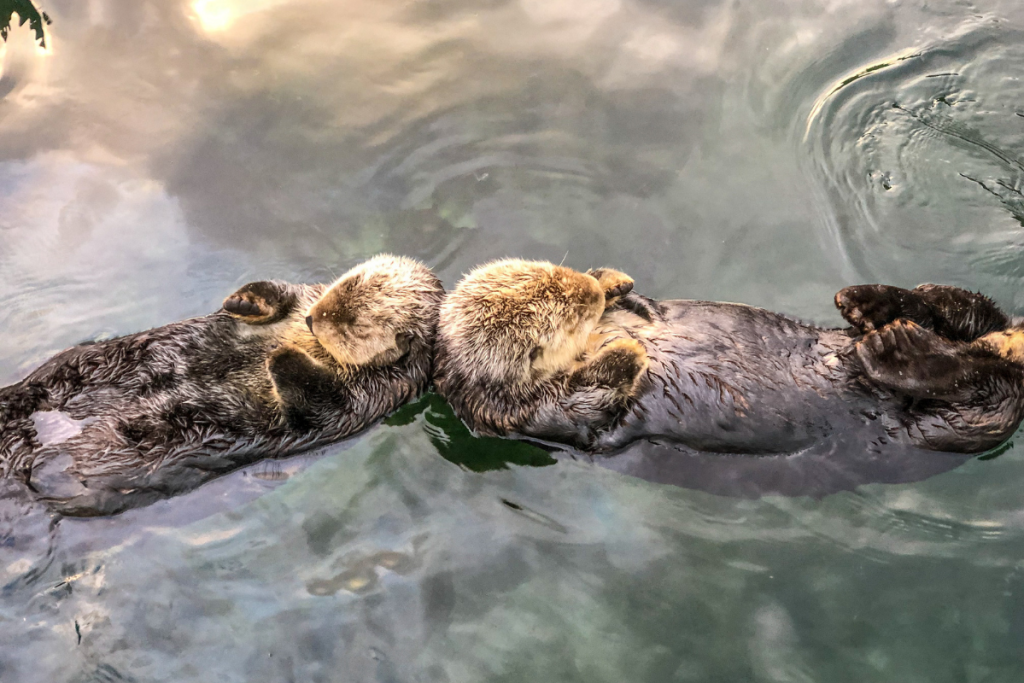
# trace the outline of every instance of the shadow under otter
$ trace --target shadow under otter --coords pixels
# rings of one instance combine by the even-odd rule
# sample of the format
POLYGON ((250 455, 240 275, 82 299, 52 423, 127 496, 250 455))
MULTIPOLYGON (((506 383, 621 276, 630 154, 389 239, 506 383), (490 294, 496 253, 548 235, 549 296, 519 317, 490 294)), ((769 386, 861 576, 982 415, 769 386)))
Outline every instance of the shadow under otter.
POLYGON ((917 482, 953 470, 975 456, 967 454, 927 451, 922 449, 890 446, 883 450, 873 450, 846 442, 834 441, 829 448, 814 448, 797 454, 753 456, 700 452, 681 445, 643 441, 632 444, 621 452, 611 455, 595 455, 555 448, 549 454, 555 459, 581 461, 653 483, 670 485, 729 497, 755 499, 768 495, 821 497, 844 491, 853 491, 865 484, 901 484, 917 482))

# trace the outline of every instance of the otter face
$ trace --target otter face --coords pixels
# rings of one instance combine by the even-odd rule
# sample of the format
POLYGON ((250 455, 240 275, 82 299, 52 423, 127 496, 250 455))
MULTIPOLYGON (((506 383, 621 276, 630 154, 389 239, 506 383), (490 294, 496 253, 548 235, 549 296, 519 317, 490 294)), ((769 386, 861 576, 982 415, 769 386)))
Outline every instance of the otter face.
POLYGON ((308 310, 306 324, 321 346, 343 367, 382 366, 394 363, 409 352, 412 341, 417 338, 428 342, 432 339, 437 309, 444 294, 440 281, 425 266, 410 258, 380 255, 353 268, 336 281, 308 310))
POLYGON ((586 348, 588 338, 604 310, 605 302, 604 292, 596 278, 569 268, 542 262, 507 259, 486 264, 471 271, 447 297, 441 308, 439 338, 451 362, 472 378, 491 382, 532 383, 570 369, 586 348))

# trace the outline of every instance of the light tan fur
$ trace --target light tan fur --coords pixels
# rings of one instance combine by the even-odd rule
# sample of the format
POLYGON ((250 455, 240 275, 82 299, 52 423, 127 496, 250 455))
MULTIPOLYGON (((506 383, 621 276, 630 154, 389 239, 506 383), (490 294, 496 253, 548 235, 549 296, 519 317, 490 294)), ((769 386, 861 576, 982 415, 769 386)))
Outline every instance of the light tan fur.
POLYGON ((591 275, 546 262, 506 259, 482 265, 470 272, 448 296, 441 308, 440 323, 443 335, 450 341, 448 348, 461 361, 471 365, 471 372, 491 379, 523 384, 540 381, 559 373, 568 372, 581 364, 591 343, 590 336, 605 309, 605 287, 617 287, 629 277, 615 271, 608 271, 603 284, 591 275))
MULTIPOLYGON (((304 315, 291 315, 277 321, 273 303, 256 293, 240 291, 227 298, 243 299, 259 309, 255 315, 229 314, 246 324, 238 328, 241 334, 276 338, 279 346, 267 359, 268 368, 279 354, 298 351, 326 372, 345 377, 364 367, 381 367, 393 363, 409 350, 404 336, 421 320, 423 310, 437 295, 432 277, 423 277, 429 271, 415 259, 383 253, 355 266, 329 285, 314 285, 296 292, 293 308, 304 315)), ((271 396, 276 403, 285 402, 272 381, 271 396)))
POLYGON ((973 342, 973 344, 986 348, 1011 361, 1024 364, 1024 329, 1017 327, 1012 327, 1005 330, 990 333, 973 342))
POLYGON ((421 314, 424 298, 434 295, 433 289, 420 273, 425 268, 412 258, 384 254, 371 259, 351 269, 329 287, 320 299, 307 309, 313 336, 341 366, 383 366, 393 362, 409 349, 403 336, 421 314))
POLYGON ((546 262, 505 259, 477 267, 462 279, 441 306, 435 357, 435 388, 474 429, 489 434, 518 433, 557 440, 572 439, 619 419, 639 390, 649 361, 643 346, 631 339, 610 339, 594 332, 607 306, 632 288, 632 281, 627 275, 605 268, 588 274, 546 262))

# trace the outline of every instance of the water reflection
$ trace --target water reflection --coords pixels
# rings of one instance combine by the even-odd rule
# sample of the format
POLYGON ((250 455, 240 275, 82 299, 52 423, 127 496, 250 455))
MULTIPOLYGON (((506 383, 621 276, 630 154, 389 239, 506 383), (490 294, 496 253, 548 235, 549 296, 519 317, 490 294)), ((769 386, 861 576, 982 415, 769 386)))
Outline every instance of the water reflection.
MULTIPOLYGON (((1020 66, 1024 10, 1012 0, 961 2, 656 0, 374 2, 186 0, 50 0, 45 52, 28 26, 13 29, 0 57, 0 289, 3 293, 0 382, 8 383, 65 346, 209 312, 236 286, 253 279, 326 280, 375 252, 389 249, 426 259, 450 285, 477 262, 508 255, 623 268, 649 296, 738 300, 837 325, 831 295, 854 281, 946 281, 991 292, 1006 309, 1020 313, 1020 66)), ((6 680, 563 680, 710 681, 1019 680, 1024 607, 1019 448, 906 486, 858 482, 824 498, 717 495, 708 483, 768 476, 729 468, 710 473, 673 465, 682 486, 665 486, 551 455, 528 444, 474 440, 430 397, 344 449, 260 466, 211 483, 189 495, 109 519, 59 521, 13 494, 0 496, 0 678, 6 680)), ((922 477, 955 465, 935 459, 916 472, 922 477)))

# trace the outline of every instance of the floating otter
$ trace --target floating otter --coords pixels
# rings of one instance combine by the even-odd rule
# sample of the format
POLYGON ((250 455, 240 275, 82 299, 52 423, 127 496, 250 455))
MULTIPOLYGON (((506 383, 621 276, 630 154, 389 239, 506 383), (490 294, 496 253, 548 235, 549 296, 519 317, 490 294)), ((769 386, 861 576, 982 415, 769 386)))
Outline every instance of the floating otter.
POLYGON ((209 479, 262 458, 286 456, 355 434, 422 392, 429 381, 438 310, 445 290, 428 268, 412 259, 383 255, 355 267, 330 286, 261 282, 249 283, 227 298, 218 313, 99 343, 78 346, 57 355, 19 383, 0 390, 0 466, 3 474, 22 478, 37 495, 65 514, 92 515, 113 513, 193 488, 209 479))
POLYGON ((568 445, 591 454, 615 453, 637 441, 667 444, 695 452, 772 455, 835 451, 837 444, 878 453, 898 447, 972 454, 990 449, 1009 438, 1024 417, 1024 328, 1016 327, 988 298, 955 288, 929 285, 910 290, 874 285, 843 289, 835 300, 852 329, 824 329, 746 305, 683 300, 656 302, 632 292, 629 276, 605 269, 583 273, 545 263, 506 260, 478 267, 463 279, 442 305, 435 362, 435 386, 470 427, 484 434, 522 436, 568 445))

